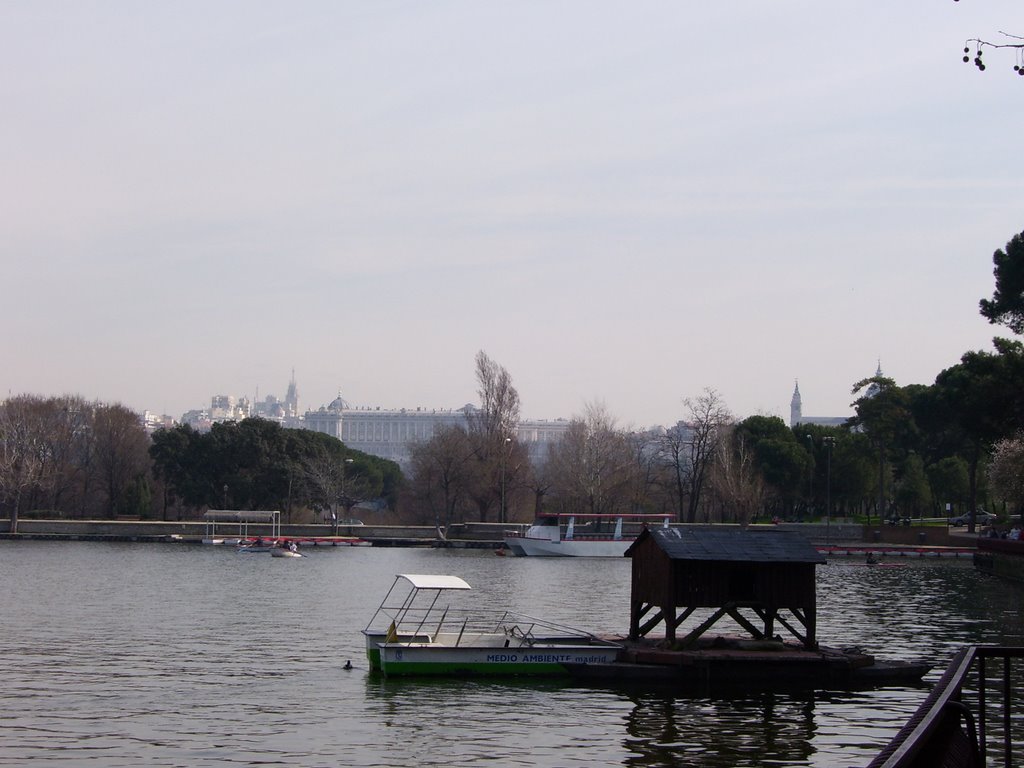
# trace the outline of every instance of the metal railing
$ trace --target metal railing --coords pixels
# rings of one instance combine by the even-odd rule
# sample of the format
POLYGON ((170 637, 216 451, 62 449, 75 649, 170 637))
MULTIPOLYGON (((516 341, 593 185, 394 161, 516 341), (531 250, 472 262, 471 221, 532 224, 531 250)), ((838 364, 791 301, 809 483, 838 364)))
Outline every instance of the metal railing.
POLYGON ((870 764, 868 768, 921 768, 935 766, 963 767, 987 766, 990 751, 995 765, 1014 766, 1013 714, 1024 715, 1024 701, 1019 697, 1024 688, 1024 664, 1012 662, 1024 658, 1024 647, 984 646, 968 646, 958 652, 941 678, 908 722, 870 764))

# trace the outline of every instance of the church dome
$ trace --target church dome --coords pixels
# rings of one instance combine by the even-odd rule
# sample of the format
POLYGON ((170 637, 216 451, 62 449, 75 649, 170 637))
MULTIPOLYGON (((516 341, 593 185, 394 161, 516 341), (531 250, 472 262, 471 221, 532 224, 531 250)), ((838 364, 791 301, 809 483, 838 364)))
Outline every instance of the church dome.
POLYGON ((350 409, 349 403, 345 400, 344 400, 339 392, 338 397, 333 400, 327 407, 328 411, 339 412, 350 409))

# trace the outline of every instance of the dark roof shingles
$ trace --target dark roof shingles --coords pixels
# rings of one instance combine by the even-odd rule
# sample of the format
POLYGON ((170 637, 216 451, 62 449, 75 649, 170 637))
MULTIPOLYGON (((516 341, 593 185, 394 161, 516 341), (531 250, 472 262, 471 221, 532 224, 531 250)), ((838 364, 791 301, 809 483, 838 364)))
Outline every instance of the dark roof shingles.
POLYGON ((647 531, 672 560, 730 561, 816 563, 825 563, 826 559, 799 532, 780 530, 703 529, 660 528, 647 531))

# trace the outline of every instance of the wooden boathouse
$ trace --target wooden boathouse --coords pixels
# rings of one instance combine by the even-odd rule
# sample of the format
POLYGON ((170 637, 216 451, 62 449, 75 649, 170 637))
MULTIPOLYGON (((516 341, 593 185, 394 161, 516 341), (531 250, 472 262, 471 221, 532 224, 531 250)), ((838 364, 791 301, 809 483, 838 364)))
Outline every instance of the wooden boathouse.
POLYGON ((815 567, 827 561, 800 533, 781 529, 691 528, 645 529, 624 555, 632 559, 629 640, 638 641, 663 623, 666 644, 677 649, 690 647, 723 617, 729 617, 758 641, 774 639, 777 624, 791 633, 805 649, 817 648, 815 567), (676 631, 700 609, 714 609, 709 618, 680 639, 676 631))

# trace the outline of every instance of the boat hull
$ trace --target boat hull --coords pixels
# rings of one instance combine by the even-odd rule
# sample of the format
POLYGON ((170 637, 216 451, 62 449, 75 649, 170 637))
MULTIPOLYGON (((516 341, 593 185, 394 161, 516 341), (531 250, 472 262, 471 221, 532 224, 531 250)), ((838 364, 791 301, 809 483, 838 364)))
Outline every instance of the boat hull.
POLYGON ((504 544, 514 554, 518 556, 553 557, 622 557, 629 546, 633 543, 634 539, 602 540, 564 540, 558 541, 542 538, 518 537, 505 537, 504 544))
POLYGON ((669 518, 664 515, 581 515, 567 514, 540 517, 523 531, 507 530, 502 540, 506 549, 516 556, 551 557, 622 557, 640 534, 651 523, 658 521, 662 527, 668 528, 669 518))
MULTIPOLYGON (((388 631, 373 632, 364 630, 364 634, 366 642, 366 656, 372 670, 382 670, 380 646, 388 641, 388 631)), ((430 642, 431 638, 426 634, 418 635, 399 633, 394 639, 402 643, 415 642, 430 642)))
POLYGON ((616 660, 619 650, 614 647, 588 646, 556 646, 521 648, 465 647, 450 648, 433 645, 399 644, 381 644, 379 651, 382 672, 388 676, 560 676, 570 674, 568 665, 609 664, 616 660))

